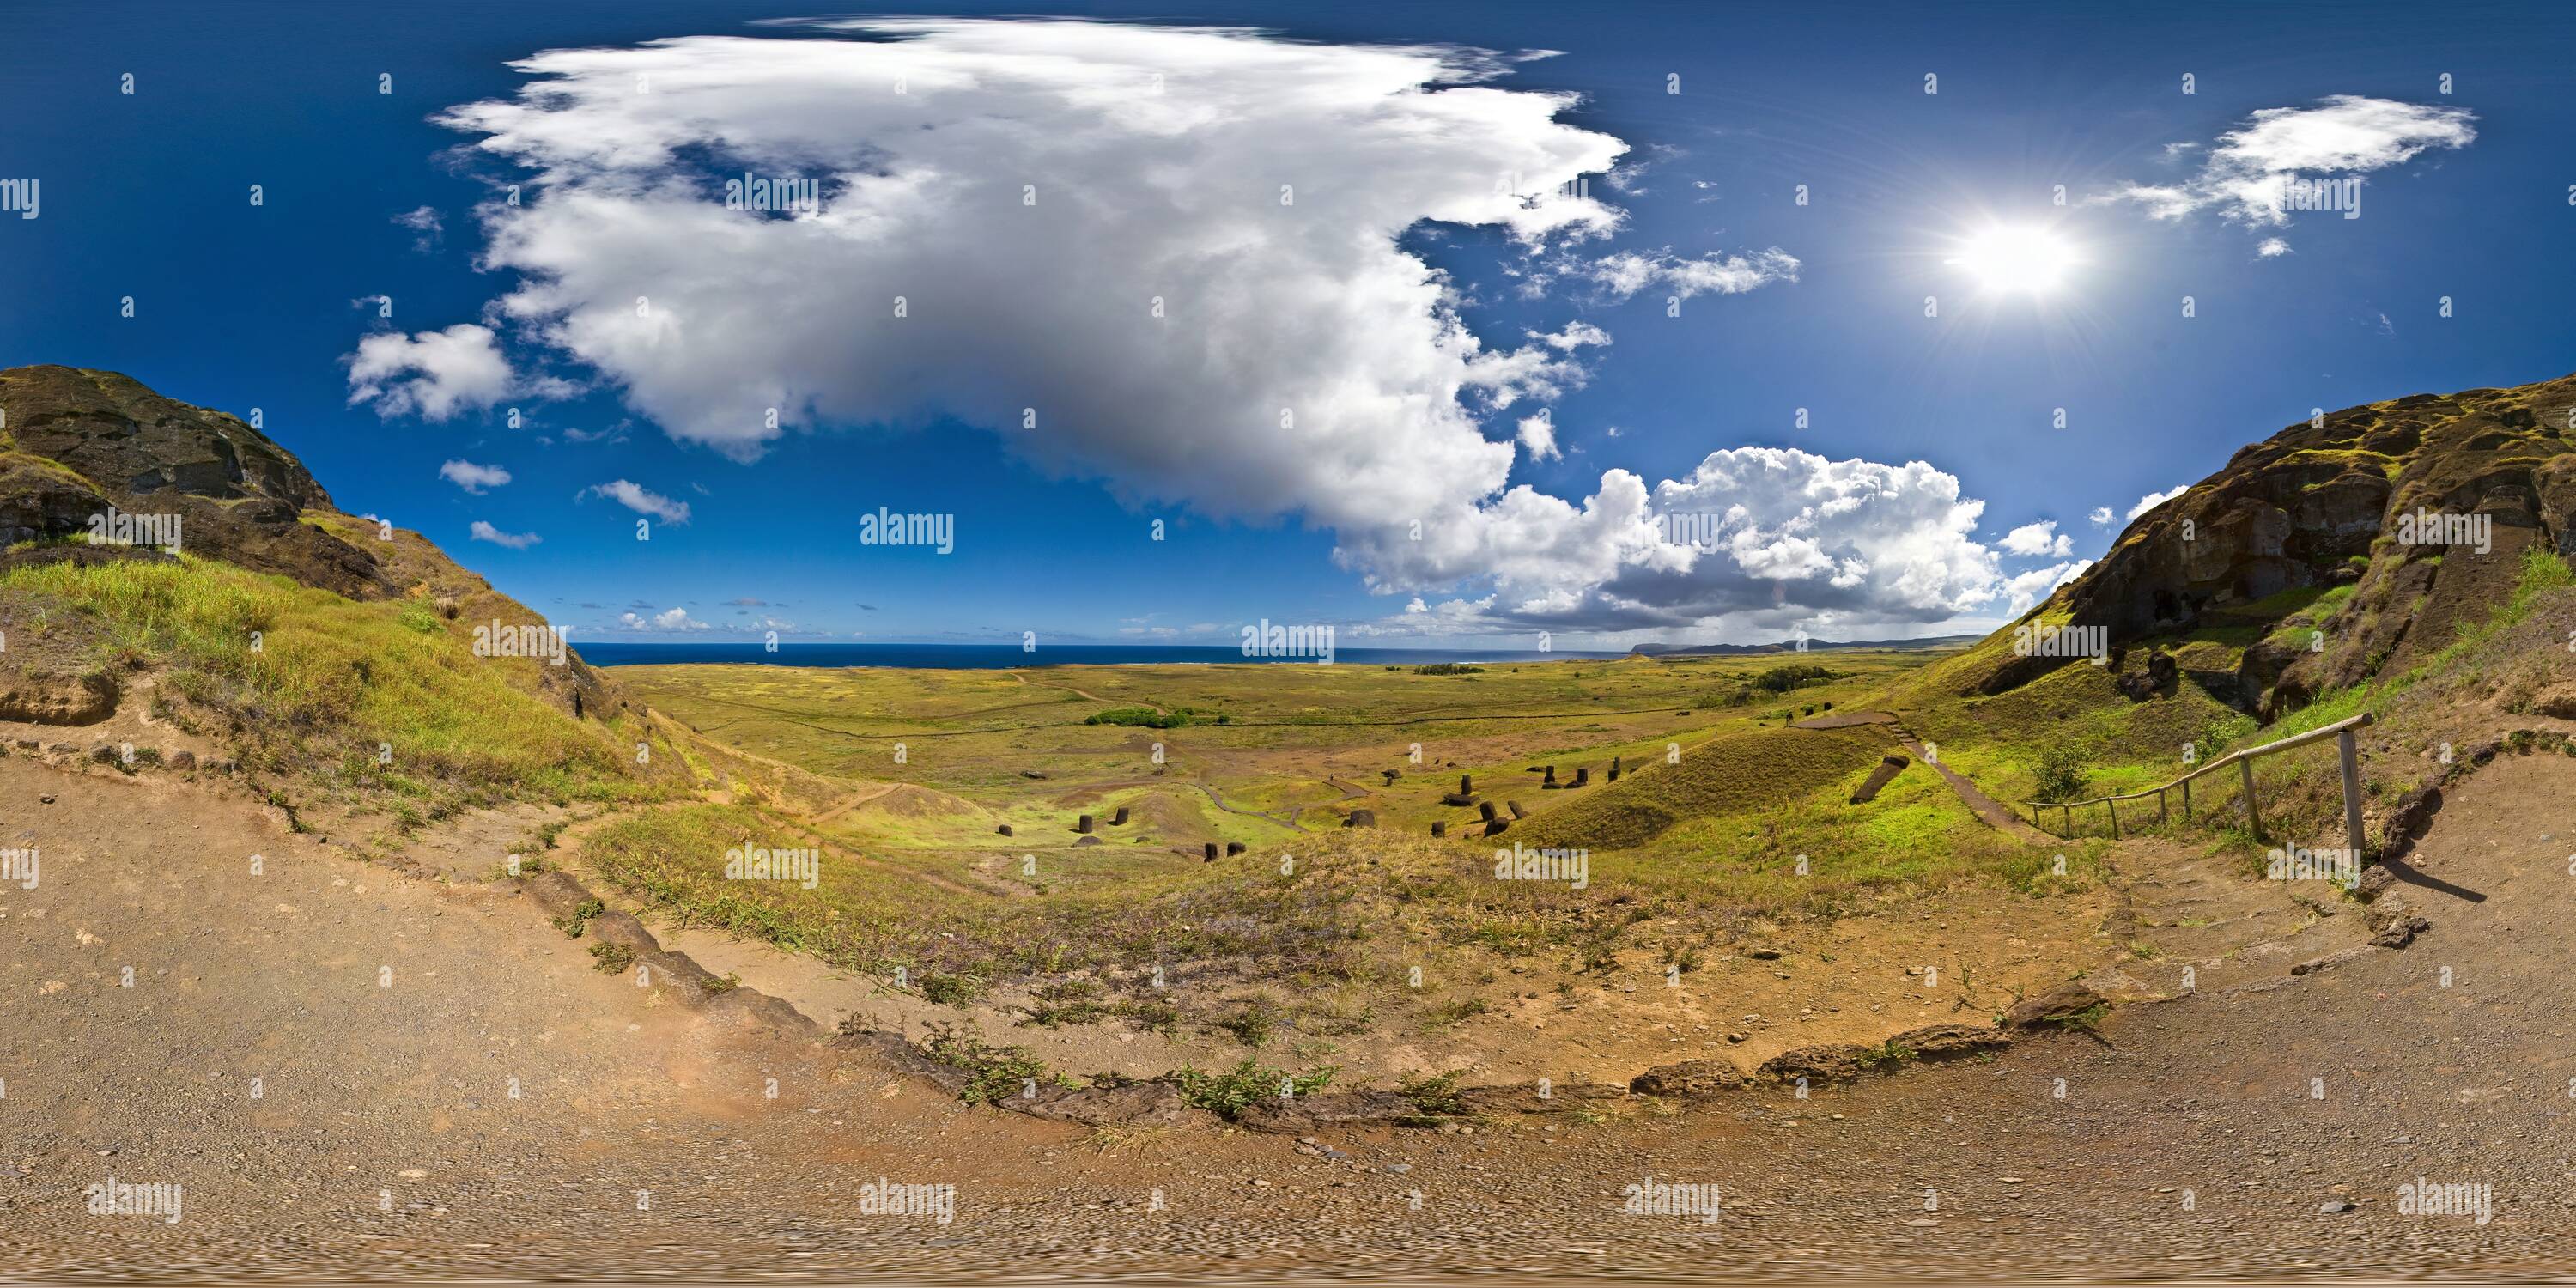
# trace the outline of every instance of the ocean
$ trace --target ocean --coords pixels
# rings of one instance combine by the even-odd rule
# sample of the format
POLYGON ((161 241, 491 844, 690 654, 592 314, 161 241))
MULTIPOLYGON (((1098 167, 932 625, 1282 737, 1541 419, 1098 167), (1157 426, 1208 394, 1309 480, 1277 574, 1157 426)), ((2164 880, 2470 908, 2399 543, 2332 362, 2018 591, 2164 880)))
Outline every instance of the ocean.
MULTIPOLYGON (((1254 658, 1244 656, 1237 645, 1040 645, 1033 653, 1009 644, 989 645, 785 643, 772 653, 759 643, 651 643, 577 642, 573 650, 594 666, 719 663, 805 667, 882 667, 912 669, 1002 669, 1073 665, 1228 664, 1255 662, 1314 662, 1313 658, 1254 658)), ((1444 662, 1503 664, 1617 658, 1625 654, 1615 652, 1508 650, 1462 651, 1391 648, 1343 648, 1335 650, 1334 663, 1341 666, 1408 666, 1444 662)))

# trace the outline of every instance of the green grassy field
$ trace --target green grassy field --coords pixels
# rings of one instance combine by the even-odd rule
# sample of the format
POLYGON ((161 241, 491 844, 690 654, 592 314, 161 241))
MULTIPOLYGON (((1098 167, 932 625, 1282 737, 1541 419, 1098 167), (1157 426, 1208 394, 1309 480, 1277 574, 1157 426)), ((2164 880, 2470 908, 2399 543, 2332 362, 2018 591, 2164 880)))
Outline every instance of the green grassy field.
POLYGON ((605 827, 583 848, 579 862, 685 920, 734 928, 945 999, 1039 986, 1080 989, 1087 1009, 1194 1031, 1236 1033, 1246 1006, 1272 1014, 1283 1031, 1326 1032, 1364 1013, 1379 1023, 1426 1024, 1475 1000, 1433 1000, 1406 986, 1413 967, 1490 981, 1510 963, 1550 962, 1575 976, 1696 959, 1766 925, 1867 915, 1964 882, 1992 884, 1998 897, 2039 898, 2090 888, 2100 869, 2091 849, 2045 855, 1987 829, 1919 766, 1859 808, 1846 797, 1894 745, 1881 729, 1786 730, 1784 719, 1860 707, 1939 653, 1837 652, 1810 656, 1526 663, 1449 676, 1343 665, 1063 667, 1014 672, 694 666, 617 668, 618 682, 711 738, 849 782, 849 800, 813 815, 706 805, 662 810, 605 827), (721 854, 745 841, 822 846, 831 874, 816 891, 722 879, 721 854), (1587 883, 1494 880, 1494 852, 1515 843, 1585 851, 1587 883), (1466 836, 1479 812, 1441 803, 1464 773, 1498 809, 1517 801, 1530 817, 1493 839, 1466 836), (1097 713, 1183 710, 1191 722, 1174 729, 1088 722, 1097 713), (1550 764, 1564 783, 1590 768, 1587 788, 1545 790, 1536 771, 1550 764), (1774 692, 1791 665, 1824 667, 1814 683, 1774 692), (1200 863, 1209 842, 1243 842, 1249 854, 1200 863), (1374 811, 1376 828, 1341 827, 1352 809, 1374 811), (1189 987, 1150 986, 1155 966, 1189 987), (1089 813, 1096 844, 1074 830, 1089 813), (1607 782, 1614 755, 1629 772, 1607 782))

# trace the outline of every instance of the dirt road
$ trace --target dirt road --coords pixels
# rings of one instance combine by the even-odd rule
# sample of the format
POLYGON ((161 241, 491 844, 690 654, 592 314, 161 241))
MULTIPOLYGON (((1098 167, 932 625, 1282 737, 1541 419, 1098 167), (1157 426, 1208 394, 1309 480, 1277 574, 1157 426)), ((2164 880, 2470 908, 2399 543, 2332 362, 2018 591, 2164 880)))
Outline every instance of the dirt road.
POLYGON ((1480 1269, 1536 1276, 2343 1276, 2428 1270, 2561 1273, 2576 1193, 2569 1156, 2576 1021, 2558 960, 2576 930, 2576 761, 2504 758, 2460 787, 2409 865, 2433 929, 2405 951, 2373 950, 2327 970, 2115 1012, 2096 1035, 2035 1036, 1997 1057, 1814 1089, 1749 1092, 1691 1107, 1631 1100, 1602 1115, 1495 1121, 1464 1135, 1393 1129, 1331 1133, 1305 1153, 1294 1139, 1191 1125, 1127 1136, 970 1108, 850 1054, 712 1027, 613 975, 500 887, 401 880, 289 833, 268 811, 176 782, 0 761, 0 843, 43 847, 37 888, 0 887, 0 1260, 17 1277, 93 1272, 330 1278, 582 1277, 1047 1279, 1077 1274, 1426 1275, 1480 1269), (90 1213, 84 1188, 109 1181, 183 1186, 180 1219, 90 1213), (1627 1186, 1716 1186, 1720 1216, 1626 1213, 1627 1186), (2415 1214, 2400 1189, 2419 1180, 2463 1186, 2471 1215, 2415 1214), (950 1189, 897 1192, 925 1214, 872 1215, 878 1180, 950 1189))

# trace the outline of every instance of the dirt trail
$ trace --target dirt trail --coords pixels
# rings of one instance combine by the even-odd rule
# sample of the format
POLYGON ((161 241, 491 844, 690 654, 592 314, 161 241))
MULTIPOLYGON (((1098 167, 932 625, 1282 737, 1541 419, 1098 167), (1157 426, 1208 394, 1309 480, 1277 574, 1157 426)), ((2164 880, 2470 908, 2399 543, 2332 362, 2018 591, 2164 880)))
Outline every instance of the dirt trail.
POLYGON ((1807 729, 1831 729, 1870 725, 1885 726, 1893 739, 1936 772, 1969 809, 1990 826, 2021 839, 2045 843, 2058 839, 2029 824, 2006 806, 1987 795, 1970 780, 1940 762, 1934 752, 1921 743, 1896 714, 1880 711, 1840 713, 1801 721, 1792 727, 1807 729))
POLYGON ((1185 1127, 1121 1136, 966 1107, 856 1057, 715 1028, 590 965, 584 952, 499 888, 401 880, 288 833, 268 811, 176 782, 0 761, 0 842, 43 848, 38 887, 0 886, 0 1263, 24 1275, 143 1272, 353 1278, 665 1276, 826 1280, 873 1272, 977 1279, 1004 1273, 1393 1275, 1507 1270, 1515 1276, 2148 1276, 2385 1277, 2423 1270, 2562 1274, 2576 1196, 2566 1158, 2576 1021, 2556 948, 2575 937, 2576 761, 2504 758, 2455 789, 2400 887, 2434 922, 2406 951, 2373 950, 2275 987, 2219 990, 2113 1013, 2099 1034, 2028 1038, 1996 1059, 1816 1087, 1807 1101, 1775 1088, 1668 1115, 1636 1102, 1585 1117, 1496 1120, 1470 1134, 1328 1129, 1314 1153, 1283 1137, 1185 1127), (185 1186, 180 1222, 89 1213, 82 1187, 108 1180, 185 1186), (953 1218, 865 1215, 860 1187, 879 1179, 953 1187, 953 1218), (1715 1185, 1721 1217, 1624 1213, 1627 1185, 1715 1185), (2486 1187, 2488 1219, 2402 1211, 2399 1186, 2419 1180, 2486 1187))

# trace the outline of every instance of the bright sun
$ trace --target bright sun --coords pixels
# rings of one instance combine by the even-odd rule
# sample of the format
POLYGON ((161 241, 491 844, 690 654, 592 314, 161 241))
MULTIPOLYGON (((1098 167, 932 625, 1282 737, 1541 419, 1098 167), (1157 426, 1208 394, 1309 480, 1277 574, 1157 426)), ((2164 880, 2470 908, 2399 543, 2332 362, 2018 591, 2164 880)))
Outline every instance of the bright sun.
POLYGON ((1996 225, 1965 239, 1957 256, 1947 262, 1962 268, 1985 290, 2001 293, 2044 294, 2054 291, 2081 260, 2074 247, 2050 230, 2026 225, 1996 225))

